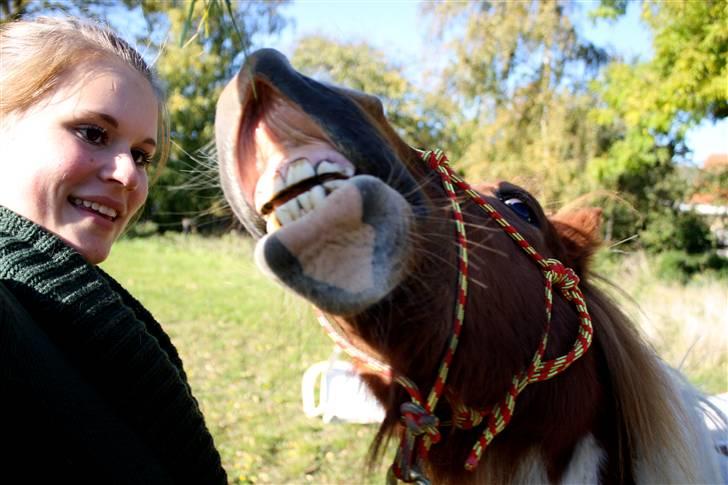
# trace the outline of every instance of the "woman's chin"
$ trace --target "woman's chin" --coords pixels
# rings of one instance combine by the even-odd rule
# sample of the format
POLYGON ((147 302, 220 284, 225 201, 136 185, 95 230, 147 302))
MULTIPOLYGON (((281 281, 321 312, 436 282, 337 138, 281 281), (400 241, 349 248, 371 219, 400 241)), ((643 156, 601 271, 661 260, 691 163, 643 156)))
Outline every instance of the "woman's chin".
POLYGON ((103 240, 97 236, 92 236, 77 234, 70 235, 67 238, 63 233, 59 236, 71 247, 75 250, 88 262, 93 265, 99 264, 108 258, 113 243, 115 239, 109 241, 103 240))

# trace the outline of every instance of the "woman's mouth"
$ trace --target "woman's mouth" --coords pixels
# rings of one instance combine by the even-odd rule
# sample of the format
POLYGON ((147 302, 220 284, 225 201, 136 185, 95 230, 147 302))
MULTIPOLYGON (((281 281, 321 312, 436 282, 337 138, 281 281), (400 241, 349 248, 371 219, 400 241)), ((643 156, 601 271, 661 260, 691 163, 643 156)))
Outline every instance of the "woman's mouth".
POLYGON ((93 212, 103 217, 108 220, 113 221, 117 219, 118 215, 117 210, 97 202, 87 200, 76 197, 70 197, 69 200, 74 206, 93 212))

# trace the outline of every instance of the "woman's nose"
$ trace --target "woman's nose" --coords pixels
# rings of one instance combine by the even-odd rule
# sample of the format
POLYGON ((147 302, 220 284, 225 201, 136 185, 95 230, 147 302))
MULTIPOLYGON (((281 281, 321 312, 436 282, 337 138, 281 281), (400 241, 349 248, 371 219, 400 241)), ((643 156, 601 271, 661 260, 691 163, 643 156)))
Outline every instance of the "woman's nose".
POLYGON ((103 178, 107 181, 121 184, 125 190, 133 191, 138 188, 142 178, 142 173, 140 168, 135 162, 130 151, 118 152, 113 156, 111 162, 107 164, 103 173, 103 178))

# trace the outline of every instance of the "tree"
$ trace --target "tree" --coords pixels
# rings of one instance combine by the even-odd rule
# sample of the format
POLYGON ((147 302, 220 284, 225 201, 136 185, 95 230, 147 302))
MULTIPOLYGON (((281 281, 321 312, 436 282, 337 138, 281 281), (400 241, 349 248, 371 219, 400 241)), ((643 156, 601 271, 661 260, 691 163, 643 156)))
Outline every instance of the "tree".
POLYGON ((173 144, 168 164, 157 183, 152 189, 144 218, 152 219, 163 229, 179 229, 183 218, 195 218, 198 226, 218 218, 227 218, 229 214, 218 186, 214 163, 210 161, 214 134, 215 103, 224 85, 237 73, 256 35, 262 33, 271 34, 283 28, 285 21, 277 11, 284 1, 252 2, 229 2, 221 0, 199 1, 163 1, 143 0, 141 5, 148 28, 145 39, 152 39, 153 46, 161 53, 155 66, 166 88, 173 144), (154 32, 169 32, 162 39, 155 39, 154 32))
POLYGON ((409 81, 402 73, 402 69, 388 61, 386 54, 363 42, 338 42, 322 36, 309 36, 302 39, 296 47, 291 63, 301 71, 324 82, 329 82, 377 96, 383 102, 388 119, 406 141, 417 148, 429 148, 439 146, 447 136, 443 131, 443 115, 439 99, 426 93, 409 81))
MULTIPOLYGON (((615 238, 624 237, 635 231, 663 232, 670 221, 678 221, 677 204, 690 187, 675 169, 675 164, 689 155, 684 143, 685 132, 704 119, 715 120, 728 116, 726 81, 728 77, 728 12, 723 1, 704 0, 700 1, 642 2, 642 18, 653 32, 654 58, 645 62, 614 62, 605 71, 604 78, 593 86, 603 101, 594 112, 599 125, 619 133, 619 139, 590 164, 590 171, 602 185, 624 193, 635 209, 634 213, 649 215, 616 228, 615 238)), ((595 14, 607 18, 615 18, 626 13, 627 0, 604 0, 595 14)))
POLYGON ((425 11, 433 20, 436 33, 452 53, 451 61, 444 71, 442 92, 457 102, 460 113, 458 117, 459 139, 463 145, 457 166, 473 179, 509 179, 520 183, 548 202, 574 197, 588 188, 579 177, 591 158, 603 152, 608 132, 590 123, 589 112, 595 101, 586 83, 607 59, 605 52, 579 39, 569 16, 569 10, 576 7, 565 1, 533 1, 515 2, 438 2, 425 4, 425 11))

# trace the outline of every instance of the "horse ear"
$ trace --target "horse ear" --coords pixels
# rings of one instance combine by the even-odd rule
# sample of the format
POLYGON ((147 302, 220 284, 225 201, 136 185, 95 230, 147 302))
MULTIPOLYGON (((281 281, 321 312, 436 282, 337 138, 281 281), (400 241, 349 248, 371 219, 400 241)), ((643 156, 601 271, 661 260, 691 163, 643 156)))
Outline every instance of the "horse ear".
POLYGON ((589 258, 594 254, 601 244, 601 227, 602 209, 590 207, 572 210, 560 211, 549 218, 566 251, 566 259, 581 268, 585 266, 589 258))

